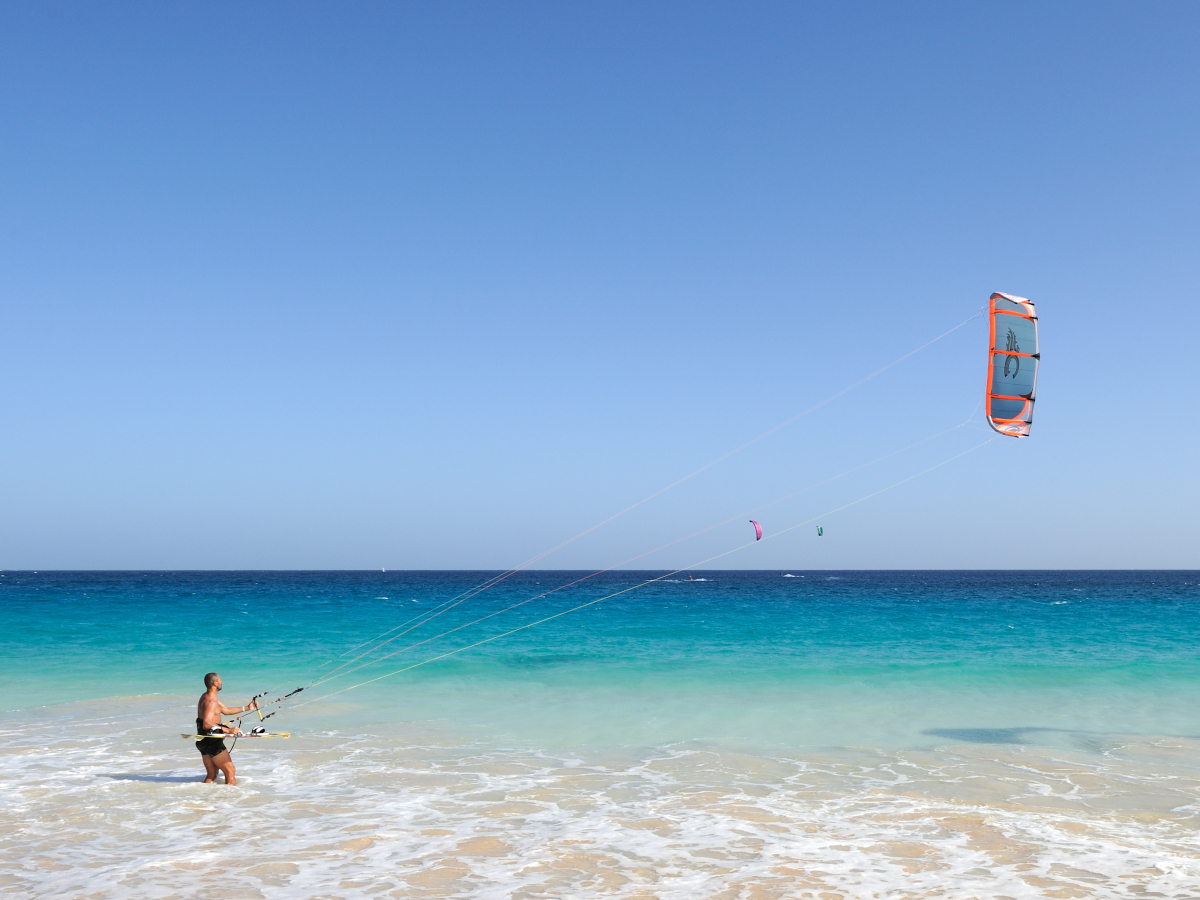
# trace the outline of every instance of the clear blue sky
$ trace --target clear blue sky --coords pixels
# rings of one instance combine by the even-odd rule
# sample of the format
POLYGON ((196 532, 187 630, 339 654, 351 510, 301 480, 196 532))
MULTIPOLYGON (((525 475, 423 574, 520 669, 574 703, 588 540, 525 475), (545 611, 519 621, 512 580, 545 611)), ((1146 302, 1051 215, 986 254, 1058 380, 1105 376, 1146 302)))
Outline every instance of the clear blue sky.
MULTIPOLYGON (((1195 4, 534 4, 8 3, 0 11, 0 568, 496 568, 519 564, 966 319, 997 289, 1032 298, 1041 312, 1043 362, 1032 438, 1003 439, 824 522, 825 538, 806 526, 720 561, 736 568, 943 567, 1200 567, 1196 365, 1200 354, 1200 7, 1195 4)), ((971 415, 986 378, 986 326, 981 318, 888 373, 544 561, 544 567, 606 566, 951 427, 971 415)), ((967 427, 756 515, 769 534, 905 478, 987 438, 967 427)), ((750 525, 738 521, 639 562, 644 568, 686 564, 745 540, 750 525)))

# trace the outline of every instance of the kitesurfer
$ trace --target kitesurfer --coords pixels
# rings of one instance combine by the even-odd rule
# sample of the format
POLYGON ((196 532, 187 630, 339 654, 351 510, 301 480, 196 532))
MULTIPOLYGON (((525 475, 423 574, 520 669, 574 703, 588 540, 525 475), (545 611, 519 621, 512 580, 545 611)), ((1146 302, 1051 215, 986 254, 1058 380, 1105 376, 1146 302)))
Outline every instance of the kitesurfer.
POLYGON ((236 785, 235 766, 220 734, 237 736, 243 733, 239 727, 223 725, 222 716, 246 712, 257 708, 257 700, 251 700, 249 704, 236 708, 226 707, 219 701, 218 694, 222 687, 220 675, 212 671, 204 676, 206 691, 199 699, 196 723, 198 735, 206 735, 195 743, 201 755, 206 772, 204 783, 215 783, 219 771, 225 774, 225 784, 236 785))

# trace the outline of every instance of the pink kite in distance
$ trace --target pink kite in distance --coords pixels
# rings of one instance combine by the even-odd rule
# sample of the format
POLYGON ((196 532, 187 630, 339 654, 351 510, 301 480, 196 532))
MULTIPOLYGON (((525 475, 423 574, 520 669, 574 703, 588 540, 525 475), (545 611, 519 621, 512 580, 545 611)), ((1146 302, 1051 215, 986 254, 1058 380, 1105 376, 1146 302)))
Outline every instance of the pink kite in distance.
POLYGON ((756 541, 761 540, 762 536, 762 529, 760 525, 757 521, 753 520, 749 520, 754 527, 756 535, 756 541))

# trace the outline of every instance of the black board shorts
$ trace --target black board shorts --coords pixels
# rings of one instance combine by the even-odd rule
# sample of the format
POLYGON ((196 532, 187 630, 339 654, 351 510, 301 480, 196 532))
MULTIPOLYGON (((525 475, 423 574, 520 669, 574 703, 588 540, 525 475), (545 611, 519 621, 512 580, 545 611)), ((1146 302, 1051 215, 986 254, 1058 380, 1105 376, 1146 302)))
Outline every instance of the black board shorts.
POLYGON ((225 744, 223 739, 215 737, 206 737, 196 742, 196 747, 201 754, 205 756, 215 756, 226 750, 225 744))

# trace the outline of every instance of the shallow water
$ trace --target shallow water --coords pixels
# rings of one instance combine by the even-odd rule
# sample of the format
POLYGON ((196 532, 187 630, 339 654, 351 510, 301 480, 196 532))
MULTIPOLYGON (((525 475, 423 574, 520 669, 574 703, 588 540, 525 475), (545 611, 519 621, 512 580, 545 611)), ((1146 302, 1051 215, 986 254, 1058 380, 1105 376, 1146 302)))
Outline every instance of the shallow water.
MULTIPOLYGON (((793 573, 706 573, 704 582, 663 581, 439 661, 340 694, 335 691, 636 584, 647 576, 622 572, 556 593, 298 694, 267 724, 294 732, 292 739, 237 744, 238 787, 198 785, 199 756, 179 732, 189 731, 203 671, 221 670, 231 706, 268 686, 276 695, 338 668, 327 659, 485 580, 481 573, 3 574, 3 679, 10 711, 0 718, 4 817, 0 842, 0 891, 24 896, 196 897, 200 883, 216 877, 231 897, 990 897, 1200 895, 1200 723, 1200 591, 1195 573, 793 573)), ((445 613, 387 646, 386 653, 474 620, 578 576, 525 573, 445 613)))

